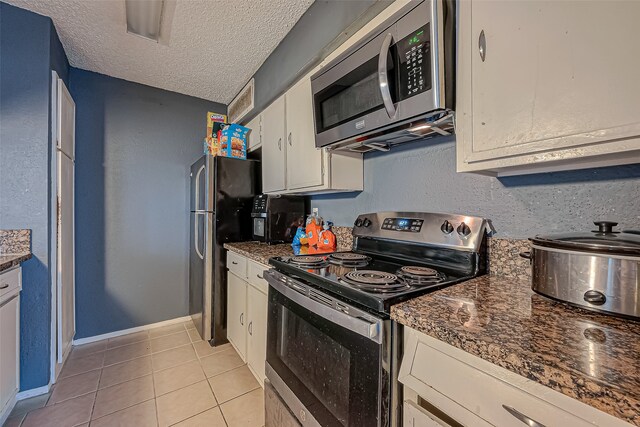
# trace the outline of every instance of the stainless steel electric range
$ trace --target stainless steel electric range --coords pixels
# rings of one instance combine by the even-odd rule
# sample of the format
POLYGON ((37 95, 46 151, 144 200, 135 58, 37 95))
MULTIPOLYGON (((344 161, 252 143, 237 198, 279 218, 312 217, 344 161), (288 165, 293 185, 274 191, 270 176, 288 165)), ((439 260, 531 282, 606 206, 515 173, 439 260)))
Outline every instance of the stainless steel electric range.
POLYGON ((355 222, 353 251, 271 258, 269 262, 274 267, 263 274, 270 284, 269 297, 266 372, 268 380, 303 426, 401 426, 400 396, 396 377, 402 349, 402 327, 389 319, 390 307, 398 302, 478 276, 485 272, 485 238, 489 224, 484 218, 450 214, 406 212, 383 212, 360 215, 355 222))

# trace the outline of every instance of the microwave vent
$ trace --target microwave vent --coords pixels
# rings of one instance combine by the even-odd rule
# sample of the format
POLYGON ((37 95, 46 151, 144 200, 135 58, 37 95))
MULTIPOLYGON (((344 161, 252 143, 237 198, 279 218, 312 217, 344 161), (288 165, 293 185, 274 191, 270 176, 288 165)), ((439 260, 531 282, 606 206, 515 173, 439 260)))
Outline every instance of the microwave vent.
POLYGON ((389 151, 393 146, 421 139, 427 139, 439 136, 452 135, 454 132, 455 118, 453 110, 439 110, 420 117, 416 118, 362 135, 339 142, 327 148, 332 151, 348 151, 362 153, 374 151, 389 151))

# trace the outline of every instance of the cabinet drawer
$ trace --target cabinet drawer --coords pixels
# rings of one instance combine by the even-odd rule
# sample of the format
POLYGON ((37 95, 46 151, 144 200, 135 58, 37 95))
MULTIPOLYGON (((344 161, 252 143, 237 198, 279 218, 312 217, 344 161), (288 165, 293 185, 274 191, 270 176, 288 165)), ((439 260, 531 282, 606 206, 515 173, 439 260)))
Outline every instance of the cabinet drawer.
POLYGON ((268 290, 269 286, 267 281, 263 278, 263 274, 268 268, 256 262, 249 260, 248 263, 248 279, 249 283, 263 293, 268 294, 268 290))
POLYGON ((247 259, 243 256, 231 251, 227 251, 227 267, 229 271, 235 274, 239 277, 245 279, 247 278, 247 259))
MULTIPOLYGON (((412 331, 406 335, 407 340, 399 380, 420 395, 429 395, 434 390, 486 421, 491 425, 502 426, 521 425, 519 418, 526 417, 547 426, 562 425, 580 427, 593 426, 593 424, 557 406, 562 399, 554 399, 552 404, 548 399, 554 393, 550 390, 543 395, 534 395, 515 385, 515 381, 506 382, 508 375, 498 377, 458 359, 444 352, 440 346, 431 346, 430 337, 423 338, 421 334, 412 331)), ((446 408, 438 408, 446 412, 446 408)), ((449 412, 450 417, 456 415, 449 412)))
POLYGON ((18 267, 4 272, 0 274, 0 300, 2 300, 1 297, 15 293, 15 291, 21 289, 21 267, 18 267))

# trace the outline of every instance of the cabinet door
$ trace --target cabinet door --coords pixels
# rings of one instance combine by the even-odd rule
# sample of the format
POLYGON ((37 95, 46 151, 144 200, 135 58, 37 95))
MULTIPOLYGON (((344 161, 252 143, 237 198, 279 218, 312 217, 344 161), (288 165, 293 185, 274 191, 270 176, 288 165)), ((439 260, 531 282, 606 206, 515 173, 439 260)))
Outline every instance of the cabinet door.
POLYGON ((261 121, 262 115, 260 114, 254 118, 249 122, 245 126, 251 130, 248 135, 248 150, 250 151, 260 146, 262 142, 261 137, 261 121))
POLYGON ((246 330, 247 318, 246 311, 247 283, 234 274, 229 272, 227 282, 227 335, 229 340, 235 347, 242 359, 246 361, 246 345, 247 339, 246 330))
POLYGON ((494 1, 467 2, 461 5, 461 54, 460 75, 469 75, 469 82, 458 85, 459 96, 471 96, 468 112, 462 102, 458 102, 464 143, 464 161, 468 163, 501 160, 506 166, 528 163, 539 163, 576 158, 638 148, 639 141, 628 139, 640 137, 640 88, 637 70, 640 65, 640 30, 636 22, 640 12, 640 2, 578 2, 526 0, 514 2, 494 1), (606 150, 602 143, 611 144, 606 150))
POLYGON ((286 190, 286 174, 285 107, 285 99, 283 95, 262 112, 263 119, 262 134, 263 145, 262 150, 262 184, 264 193, 273 192, 280 192, 286 190))
POLYGON ((20 299, 18 295, 4 304, 0 309, 0 411, 10 399, 11 399, 18 389, 19 367, 18 363, 19 351, 19 301, 20 299))
POLYGON ((286 104, 287 154, 287 187, 291 190, 323 185, 323 160, 322 151, 316 148, 313 118, 311 82, 309 78, 304 78, 285 94, 286 104))
POLYGON ((247 303, 249 316, 248 333, 248 339, 247 362, 258 378, 261 384, 264 384, 265 374, 266 348, 267 320, 268 301, 266 295, 252 286, 249 286, 247 303))

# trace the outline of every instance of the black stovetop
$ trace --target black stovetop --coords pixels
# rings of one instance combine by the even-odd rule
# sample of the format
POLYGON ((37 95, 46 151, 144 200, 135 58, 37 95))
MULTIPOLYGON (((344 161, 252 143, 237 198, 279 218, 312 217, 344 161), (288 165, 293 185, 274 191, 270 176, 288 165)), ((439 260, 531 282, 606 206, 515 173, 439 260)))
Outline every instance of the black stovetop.
POLYGON ((360 254, 369 256, 368 262, 355 266, 337 265, 329 262, 330 254, 321 254, 309 255, 325 260, 319 265, 299 265, 295 263, 304 256, 280 257, 271 258, 269 262, 278 270, 290 277, 299 279, 308 284, 326 291, 348 302, 356 304, 375 312, 389 314, 391 306, 398 303, 425 293, 433 291, 469 279, 475 276, 455 271, 451 269, 445 269, 427 260, 416 261, 371 254, 366 252, 352 251, 354 252, 336 252, 336 254, 360 254), (352 285, 344 278, 348 273, 358 271, 367 273, 371 270, 398 276, 398 280, 391 286, 388 292, 379 292, 385 286, 379 286, 373 291, 363 289, 366 285, 352 285), (440 280, 436 282, 421 283, 403 278, 399 271, 403 267, 407 266, 425 267, 437 270, 440 276, 440 280))

